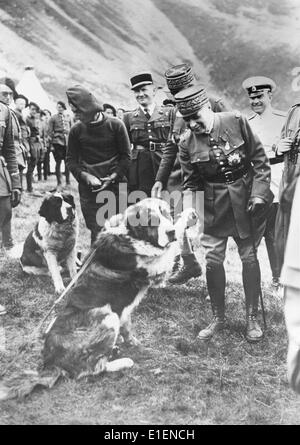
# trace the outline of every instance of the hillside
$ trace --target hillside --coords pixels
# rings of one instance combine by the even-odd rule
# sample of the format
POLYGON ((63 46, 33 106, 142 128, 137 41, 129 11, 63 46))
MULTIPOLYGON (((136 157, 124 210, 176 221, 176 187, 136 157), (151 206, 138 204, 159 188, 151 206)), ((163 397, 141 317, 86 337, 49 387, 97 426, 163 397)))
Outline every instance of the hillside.
POLYGON ((277 97, 278 106, 285 109, 294 99, 291 89, 291 69, 298 65, 299 55, 298 41, 300 9, 294 0, 288 0, 278 3, 274 0, 263 1, 211 0, 117 0, 113 2, 108 0, 10 0, 0 0, 0 28, 1 36, 0 55, 1 71, 16 79, 21 77, 25 65, 34 65, 44 87, 56 99, 63 97, 67 86, 79 82, 94 90, 105 101, 109 100, 121 106, 132 106, 133 100, 128 89, 128 78, 138 70, 150 69, 159 83, 164 84, 162 74, 170 64, 185 61, 192 63, 199 78, 207 84, 209 88, 226 94, 229 100, 242 108, 246 106, 246 100, 240 86, 242 80, 249 75, 260 73, 273 76, 280 86, 277 97))

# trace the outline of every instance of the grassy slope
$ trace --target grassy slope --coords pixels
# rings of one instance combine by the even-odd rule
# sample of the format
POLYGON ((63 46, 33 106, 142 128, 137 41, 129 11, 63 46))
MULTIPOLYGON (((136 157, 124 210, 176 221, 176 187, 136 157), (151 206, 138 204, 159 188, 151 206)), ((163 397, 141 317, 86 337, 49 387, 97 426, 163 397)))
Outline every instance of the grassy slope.
MULTIPOLYGON (((23 401, 7 401, 0 406, 0 424, 191 424, 300 424, 300 402, 288 387, 285 375, 286 338, 281 301, 273 296, 268 286, 269 274, 264 249, 261 247, 262 274, 265 278, 264 291, 268 315, 268 330, 265 338, 258 346, 250 345, 243 339, 244 317, 244 307, 241 284, 240 266, 235 247, 230 244, 226 265, 228 273, 227 304, 230 320, 229 329, 210 342, 200 344, 195 341, 196 334, 210 319, 209 303, 205 302, 206 290, 203 280, 191 280, 188 285, 153 289, 147 299, 142 302, 134 316, 134 326, 143 346, 122 352, 136 360, 133 370, 103 376, 88 382, 64 381, 49 391, 39 390, 23 401)), ((1 367, 8 363, 17 347, 34 328, 50 306, 54 298, 51 279, 26 277, 22 274, 16 262, 2 257, 0 261, 0 302, 6 305, 9 314, 4 319, 7 337, 7 352, 1 359, 1 367)), ((22 205, 15 210, 15 240, 22 240, 35 221, 41 198, 24 197, 22 205)), ((13 369, 33 369, 38 362, 38 350, 32 349, 19 357, 13 369)), ((88 245, 88 234, 81 219, 80 247, 86 252, 88 245)), ((51 177, 51 184, 35 186, 44 189, 50 189, 55 180, 51 177)), ((199 258, 203 258, 203 253, 199 251, 199 258)))

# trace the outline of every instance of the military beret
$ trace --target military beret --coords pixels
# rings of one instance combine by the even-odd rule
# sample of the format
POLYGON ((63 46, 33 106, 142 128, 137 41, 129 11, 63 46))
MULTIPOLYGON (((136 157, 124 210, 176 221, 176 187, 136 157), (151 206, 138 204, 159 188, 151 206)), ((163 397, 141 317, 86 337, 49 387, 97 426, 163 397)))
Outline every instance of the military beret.
POLYGON ((131 89, 133 90, 141 86, 146 85, 153 84, 153 81, 152 76, 150 73, 144 72, 131 77, 130 81, 131 85, 131 89))
POLYGON ((274 81, 271 79, 267 77, 261 76, 255 76, 257 77, 252 77, 248 78, 242 83, 242 87, 247 91, 249 96, 252 95, 258 94, 265 90, 273 91, 276 89, 276 85, 274 81))
POLYGON ((173 66, 166 71, 165 74, 167 85, 170 91, 175 94, 185 88, 191 85, 194 80, 194 75, 191 66, 188 64, 182 64, 173 66))
POLYGON ((205 105, 210 102, 209 101, 207 94, 203 86, 199 85, 195 85, 182 90, 175 95, 175 99, 178 109, 183 117, 191 116, 199 111, 205 105))

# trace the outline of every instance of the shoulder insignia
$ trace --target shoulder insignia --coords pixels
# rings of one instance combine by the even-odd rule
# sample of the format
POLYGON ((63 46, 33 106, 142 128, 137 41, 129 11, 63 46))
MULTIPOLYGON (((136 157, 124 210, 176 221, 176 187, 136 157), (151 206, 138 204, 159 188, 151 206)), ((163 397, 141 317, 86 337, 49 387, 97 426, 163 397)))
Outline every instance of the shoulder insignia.
POLYGON ((237 119, 241 117, 241 113, 238 111, 233 112, 235 113, 235 116, 237 119))

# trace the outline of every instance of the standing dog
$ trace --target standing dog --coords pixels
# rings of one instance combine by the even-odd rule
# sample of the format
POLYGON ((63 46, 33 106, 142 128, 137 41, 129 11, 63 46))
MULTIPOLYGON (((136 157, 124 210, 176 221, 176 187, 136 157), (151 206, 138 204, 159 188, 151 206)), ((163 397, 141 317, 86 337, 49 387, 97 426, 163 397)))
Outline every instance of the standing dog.
POLYGON ((44 371, 40 374, 23 377, 13 384, 0 383, 0 400, 13 397, 17 394, 27 394, 37 385, 52 386, 62 372, 67 372, 70 377, 78 379, 102 373, 116 371, 134 366, 130 358, 111 359, 120 331, 127 342, 132 339, 130 318, 133 310, 141 301, 152 284, 160 284, 172 270, 173 262, 180 249, 176 238, 182 238, 184 230, 198 219, 192 209, 185 211, 174 226, 168 205, 160 199, 146 199, 126 209, 125 215, 114 216, 99 235, 86 268, 80 275, 77 282, 70 291, 65 305, 47 331, 43 348, 44 371))
POLYGON ((76 247, 78 235, 78 222, 73 195, 67 194, 55 193, 45 198, 39 211, 40 218, 33 231, 30 232, 24 244, 22 256, 20 261, 24 272, 29 274, 42 275, 50 273, 53 281, 56 293, 60 294, 64 290, 64 286, 60 271, 62 263, 65 263, 72 279, 77 273, 76 262, 76 247))

